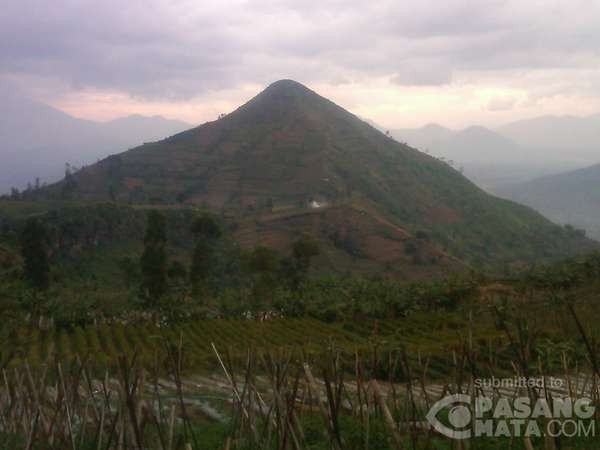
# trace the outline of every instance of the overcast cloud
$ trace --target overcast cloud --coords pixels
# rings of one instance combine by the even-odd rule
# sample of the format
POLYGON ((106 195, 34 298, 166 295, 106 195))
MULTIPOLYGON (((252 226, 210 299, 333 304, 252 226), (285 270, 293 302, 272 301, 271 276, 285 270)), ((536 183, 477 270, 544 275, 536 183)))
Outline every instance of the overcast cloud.
POLYGON ((0 78, 17 82, 32 95, 82 117, 105 118, 135 111, 160 113, 198 122, 210 119, 216 113, 242 102, 266 84, 281 78, 295 78, 358 113, 391 126, 417 125, 433 121, 459 126, 478 120, 493 124, 516 118, 551 113, 589 114, 600 111, 600 0, 522 0, 518 1, 450 0, 410 2, 386 1, 369 2, 330 0, 295 1, 291 0, 225 1, 172 0, 3 0, 0 12, 0 78))

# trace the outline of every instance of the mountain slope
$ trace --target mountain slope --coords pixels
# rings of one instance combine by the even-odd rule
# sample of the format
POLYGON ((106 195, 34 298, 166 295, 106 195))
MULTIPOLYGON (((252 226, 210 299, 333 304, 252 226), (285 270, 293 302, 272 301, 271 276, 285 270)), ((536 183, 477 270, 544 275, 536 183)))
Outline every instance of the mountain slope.
POLYGON ((54 195, 93 200, 115 199, 135 203, 168 203, 183 202, 221 210, 233 217, 277 211, 305 210, 311 207, 349 207, 373 217, 379 217, 411 236, 420 236, 438 249, 464 261, 493 263, 564 255, 590 249, 591 242, 568 233, 528 208, 488 195, 446 164, 384 135, 353 115, 298 83, 283 79, 273 84, 246 104, 224 118, 184 132, 159 142, 145 145, 106 159, 77 173, 69 183, 62 182, 48 190, 54 195))
POLYGON ((186 129, 190 125, 177 121, 171 121, 158 117, 133 116, 104 123, 78 119, 42 103, 31 100, 6 86, 0 86, 0 150, 0 194, 9 191, 11 187, 22 189, 29 183, 34 183, 37 177, 42 182, 53 182, 61 178, 64 173, 66 162, 78 166, 92 163, 111 154, 145 142, 160 139, 186 129))
POLYGON ((558 223, 569 224, 584 229, 595 239, 600 239, 600 164, 586 168, 541 178, 526 183, 508 186, 498 191, 501 195, 528 205, 538 210, 558 223))

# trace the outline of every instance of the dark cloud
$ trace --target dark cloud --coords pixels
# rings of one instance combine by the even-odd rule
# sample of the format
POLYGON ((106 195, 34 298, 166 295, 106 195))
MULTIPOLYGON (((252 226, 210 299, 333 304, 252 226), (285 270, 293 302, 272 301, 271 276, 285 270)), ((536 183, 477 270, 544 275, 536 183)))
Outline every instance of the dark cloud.
POLYGON ((398 85, 436 85, 452 83, 455 73, 470 71, 541 70, 547 68, 587 69, 597 67, 600 60, 600 4, 592 0, 555 1, 447 0, 413 2, 334 0, 269 0, 226 2, 200 2, 189 0, 18 0, 4 0, 0 15, 0 74, 59 81, 75 89, 87 87, 120 90, 142 98, 188 98, 207 91, 235 86, 243 82, 267 83, 277 78, 292 77, 308 81, 354 80, 369 77, 387 77, 398 85))

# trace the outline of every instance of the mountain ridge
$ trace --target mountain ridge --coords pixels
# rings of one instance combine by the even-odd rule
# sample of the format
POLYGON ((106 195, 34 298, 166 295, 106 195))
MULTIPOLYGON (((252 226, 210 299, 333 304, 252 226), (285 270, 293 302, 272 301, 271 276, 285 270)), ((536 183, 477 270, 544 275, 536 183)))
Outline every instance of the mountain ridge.
MULTIPOLYGON (((541 176, 556 174, 566 171, 584 167, 596 162, 600 138, 596 147, 578 146, 577 132, 561 132, 562 136, 556 142, 563 141, 559 146, 548 144, 546 136, 555 134, 554 128, 563 129, 570 126, 563 121, 591 124, 595 123, 593 117, 582 117, 568 116, 564 117, 548 116, 510 123, 498 129, 492 129, 480 126, 473 126, 458 130, 454 130, 435 124, 429 124, 420 128, 391 130, 392 135, 399 140, 435 156, 452 161, 458 167, 462 167, 466 176, 491 193, 499 192, 504 186, 523 183, 541 176), (539 124, 541 137, 536 146, 527 146, 530 142, 521 138, 520 134, 529 135, 530 130, 525 124, 530 122, 539 124), (519 131, 514 135, 505 131, 513 128, 519 131), (556 121, 560 126, 549 124, 547 120, 556 121)), ((593 125, 594 133, 600 127, 593 125)))

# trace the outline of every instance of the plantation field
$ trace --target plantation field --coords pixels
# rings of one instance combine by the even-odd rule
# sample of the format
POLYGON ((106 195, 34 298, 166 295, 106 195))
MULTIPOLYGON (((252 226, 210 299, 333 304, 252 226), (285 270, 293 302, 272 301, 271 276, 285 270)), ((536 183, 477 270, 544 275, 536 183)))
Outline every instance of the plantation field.
POLYGON ((25 327, 14 330, 7 338, 2 355, 2 366, 17 366, 25 361, 33 365, 49 363, 56 359, 64 361, 77 356, 83 358, 89 355, 95 361, 102 365, 116 361, 121 354, 131 355, 136 351, 141 358, 151 361, 156 353, 160 353, 165 344, 182 345, 188 366, 193 368, 211 364, 214 354, 211 344, 235 354, 244 352, 249 347, 271 349, 281 347, 295 347, 310 353, 317 353, 329 344, 347 351, 352 351, 377 345, 384 347, 404 345, 408 350, 440 351, 450 343, 457 341, 456 327, 458 322, 440 324, 432 334, 431 324, 419 321, 393 320, 329 324, 313 319, 274 319, 265 321, 243 320, 203 320, 172 327, 159 328, 145 324, 126 325, 116 324, 56 331, 25 327))
MULTIPOLYGON (((226 319, 199 320, 171 326, 158 327, 144 322, 129 324, 118 323, 58 330, 46 330, 33 326, 21 326, 5 334, 0 357, 0 367, 17 367, 26 362, 33 366, 61 361, 66 362, 78 357, 98 367, 115 364, 121 355, 134 355, 147 364, 152 364, 164 357, 166 348, 170 346, 182 347, 185 369, 192 370, 214 368, 217 363, 212 345, 231 356, 243 358, 249 348, 269 350, 281 348, 294 349, 307 355, 316 355, 333 348, 352 354, 358 351, 364 353, 382 353, 403 350, 413 359, 430 358, 429 371, 432 376, 446 374, 456 363, 454 353, 460 353, 468 344, 487 368, 493 366, 495 370, 510 369, 510 362, 515 356, 505 330, 495 324, 495 318, 489 307, 480 304, 477 310, 436 313, 419 312, 403 318, 383 320, 368 319, 329 323, 310 318, 277 318, 263 321, 226 319)), ((586 360, 573 322, 563 308, 538 304, 523 306, 521 313, 532 337, 532 353, 547 360, 548 365, 559 364, 564 354, 573 362, 586 360)), ((578 310, 584 325, 595 339, 598 313, 592 304, 580 304, 578 310)))

